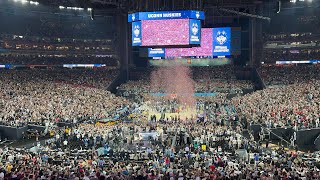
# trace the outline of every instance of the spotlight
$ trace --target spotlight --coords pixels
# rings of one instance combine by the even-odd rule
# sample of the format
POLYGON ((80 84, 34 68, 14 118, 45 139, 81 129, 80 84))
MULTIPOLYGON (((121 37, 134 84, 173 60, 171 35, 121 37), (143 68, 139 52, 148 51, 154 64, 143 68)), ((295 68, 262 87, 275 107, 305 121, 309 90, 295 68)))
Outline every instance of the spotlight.
POLYGON ((63 6, 59 6, 59 9, 65 9, 65 7, 63 6))
POLYGON ((38 2, 30 1, 30 4, 35 5, 39 5, 39 3, 38 2))
POLYGON ((92 11, 92 8, 87 8, 87 11, 92 11))

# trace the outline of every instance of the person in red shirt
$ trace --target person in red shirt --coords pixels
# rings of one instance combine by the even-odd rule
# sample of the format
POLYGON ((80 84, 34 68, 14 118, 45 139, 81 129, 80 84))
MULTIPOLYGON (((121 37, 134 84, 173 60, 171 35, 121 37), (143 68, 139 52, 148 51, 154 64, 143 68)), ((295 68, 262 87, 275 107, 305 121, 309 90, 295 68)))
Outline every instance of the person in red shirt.
POLYGON ((216 168, 213 164, 211 165, 210 166, 211 171, 213 171, 214 172, 216 168))

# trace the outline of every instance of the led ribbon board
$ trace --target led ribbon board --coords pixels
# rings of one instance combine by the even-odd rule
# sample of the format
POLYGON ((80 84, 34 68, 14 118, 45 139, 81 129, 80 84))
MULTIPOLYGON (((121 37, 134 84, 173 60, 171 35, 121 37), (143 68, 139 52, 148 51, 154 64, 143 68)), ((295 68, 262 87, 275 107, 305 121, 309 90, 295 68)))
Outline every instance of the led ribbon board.
POLYGON ((131 14, 128 15, 128 22, 132 22, 146 20, 159 20, 178 19, 191 19, 204 20, 205 18, 204 12, 203 11, 187 10, 185 11, 164 11, 146 12, 139 12, 131 14))

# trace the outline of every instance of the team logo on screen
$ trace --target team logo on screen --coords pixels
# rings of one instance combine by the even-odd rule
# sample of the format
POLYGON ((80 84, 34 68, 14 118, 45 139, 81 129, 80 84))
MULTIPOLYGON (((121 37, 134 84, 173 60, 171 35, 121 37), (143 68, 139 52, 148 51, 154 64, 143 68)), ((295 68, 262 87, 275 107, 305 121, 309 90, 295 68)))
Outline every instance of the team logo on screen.
POLYGON ((136 37, 138 37, 140 34, 140 27, 141 26, 137 25, 135 26, 134 27, 134 31, 133 32, 136 37))
POLYGON ((218 31, 217 34, 216 39, 219 44, 222 45, 225 43, 226 43, 227 39, 227 33, 224 31, 220 32, 222 31, 218 31))
POLYGON ((196 13, 196 17, 198 20, 200 16, 200 12, 197 11, 196 13))
POLYGON ((192 25, 192 31, 193 35, 198 35, 196 34, 200 31, 199 30, 198 24, 194 23, 192 25))
POLYGON ((136 20, 135 19, 135 14, 132 14, 132 21, 136 20))

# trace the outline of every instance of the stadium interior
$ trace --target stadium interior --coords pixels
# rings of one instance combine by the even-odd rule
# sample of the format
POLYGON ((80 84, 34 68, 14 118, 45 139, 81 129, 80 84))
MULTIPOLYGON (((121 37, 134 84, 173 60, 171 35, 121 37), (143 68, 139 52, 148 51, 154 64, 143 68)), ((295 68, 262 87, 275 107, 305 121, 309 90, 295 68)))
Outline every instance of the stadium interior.
POLYGON ((206 179, 251 180, 294 180, 320 179, 320 0, 123 0, 0 0, 0 180, 22 179, 79 180, 200 180, 206 179))

